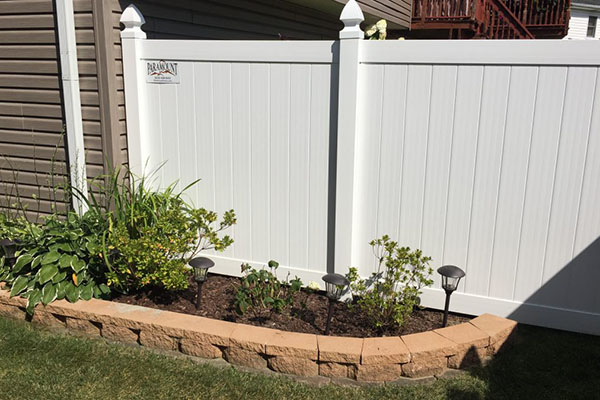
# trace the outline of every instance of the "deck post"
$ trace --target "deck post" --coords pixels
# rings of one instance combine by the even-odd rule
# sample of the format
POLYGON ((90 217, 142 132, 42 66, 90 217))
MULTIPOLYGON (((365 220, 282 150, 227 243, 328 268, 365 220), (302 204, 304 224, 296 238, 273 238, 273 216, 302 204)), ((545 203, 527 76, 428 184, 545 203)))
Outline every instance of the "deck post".
POLYGON ((141 61, 143 40, 147 37, 140 27, 146 22, 138 8, 130 4, 122 13, 120 21, 125 27, 120 33, 122 46, 125 102, 126 114, 126 125, 128 138, 129 166, 132 172, 139 176, 144 175, 143 167, 149 154, 146 150, 144 136, 147 132, 146 125, 147 120, 145 102, 145 82, 143 65, 141 61))
POLYGON ((334 266, 334 272, 345 274, 349 266, 353 266, 357 259, 357 236, 360 205, 359 207, 361 174, 365 169, 360 168, 361 158, 361 141, 359 127, 357 118, 358 114, 359 62, 361 43, 364 38, 364 34, 360 28, 360 23, 364 20, 364 16, 359 6, 355 0, 349 0, 342 11, 340 19, 344 24, 344 28, 340 31, 339 52, 338 114, 337 137, 335 231, 334 266))

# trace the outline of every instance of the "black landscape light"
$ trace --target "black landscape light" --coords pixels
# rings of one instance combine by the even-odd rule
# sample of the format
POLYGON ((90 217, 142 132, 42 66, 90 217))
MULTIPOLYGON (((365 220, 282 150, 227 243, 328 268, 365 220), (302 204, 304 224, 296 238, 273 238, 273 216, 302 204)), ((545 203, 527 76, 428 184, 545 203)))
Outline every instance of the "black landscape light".
POLYGON ((16 259, 15 255, 17 248, 17 242, 9 239, 4 239, 0 240, 0 246, 2 247, 4 254, 6 263, 11 266, 14 265, 15 259, 16 259))
POLYGON ((322 278, 326 285, 326 290, 327 296, 329 300, 327 321, 326 326, 325 335, 329 335, 330 327, 333 311, 333 307, 335 302, 339 300, 349 284, 350 283, 348 279, 342 275, 333 273, 331 273, 323 276, 322 278))
POLYGON ((446 265, 441 267, 437 271, 442 277, 442 288, 445 290, 446 294, 443 323, 444 328, 447 324, 448 317, 450 298, 451 294, 456 290, 461 279, 465 276, 465 272, 461 269, 455 266, 451 265, 446 265))
POLYGON ((190 260, 189 264, 193 269, 194 279, 197 283, 198 287, 197 291, 196 308, 197 310, 200 306, 201 300, 201 291, 203 283, 207 280, 208 273, 208 269, 214 266, 214 262, 210 259, 205 257, 198 257, 190 260))

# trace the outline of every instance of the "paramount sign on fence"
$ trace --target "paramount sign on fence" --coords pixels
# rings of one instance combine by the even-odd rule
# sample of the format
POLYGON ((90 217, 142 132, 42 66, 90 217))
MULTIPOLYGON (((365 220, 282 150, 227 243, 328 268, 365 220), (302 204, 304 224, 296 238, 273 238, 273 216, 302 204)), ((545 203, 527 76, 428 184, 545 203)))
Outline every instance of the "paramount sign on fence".
POLYGON ((173 83, 177 84, 180 82, 178 72, 178 63, 161 60, 159 61, 146 61, 146 82, 151 83, 173 83))

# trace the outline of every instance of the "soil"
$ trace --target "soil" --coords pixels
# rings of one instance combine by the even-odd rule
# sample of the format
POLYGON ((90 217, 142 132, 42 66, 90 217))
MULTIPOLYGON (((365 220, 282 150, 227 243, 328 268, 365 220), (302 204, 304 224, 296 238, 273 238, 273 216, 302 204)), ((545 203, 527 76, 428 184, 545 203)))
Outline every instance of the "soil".
MULTIPOLYGON (((273 313, 257 316, 251 313, 239 315, 233 306, 235 293, 240 284, 240 278, 211 274, 202 289, 202 303, 200 309, 196 311, 195 304, 197 285, 191 278, 188 290, 178 292, 156 291, 147 291, 114 297, 113 301, 170 311, 195 315, 222 320, 289 331, 316 334, 323 334, 325 328, 329 301, 322 291, 318 293, 303 291, 298 294, 292 307, 280 314, 273 313)), ((443 312, 430 309, 422 309, 416 310, 402 328, 383 332, 374 328, 365 316, 355 309, 350 309, 346 303, 335 303, 330 335, 337 336, 367 337, 402 335, 416 333, 441 328, 443 312)), ((448 320, 448 326, 454 325, 468 321, 471 317, 450 313, 448 320)))

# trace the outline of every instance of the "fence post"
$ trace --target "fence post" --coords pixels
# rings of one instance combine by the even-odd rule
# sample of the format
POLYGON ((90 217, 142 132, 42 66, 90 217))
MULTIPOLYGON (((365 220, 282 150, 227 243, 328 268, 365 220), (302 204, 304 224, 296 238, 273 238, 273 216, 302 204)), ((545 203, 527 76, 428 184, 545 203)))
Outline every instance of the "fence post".
POLYGON ((344 274, 349 266, 353 266, 356 261, 357 239, 357 216, 360 209, 357 203, 359 193, 360 155, 358 151, 359 135, 357 119, 358 109, 359 61, 361 43, 364 37, 360 24, 365 18, 356 0, 349 0, 343 9, 340 18, 345 27, 340 31, 339 58, 338 109, 336 183, 335 234, 334 265, 335 272, 344 274))
POLYGON ((120 21, 125 27, 120 33, 122 49, 126 119, 126 124, 128 140, 129 166, 132 172, 139 176, 143 175, 143 168, 148 156, 142 136, 147 132, 145 128, 146 119, 145 96, 145 80, 143 66, 141 61, 142 49, 142 41, 147 37, 140 27, 146 22, 138 8, 130 4, 122 13, 120 21))

